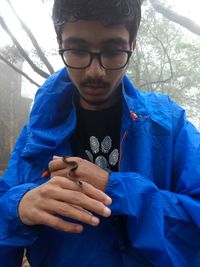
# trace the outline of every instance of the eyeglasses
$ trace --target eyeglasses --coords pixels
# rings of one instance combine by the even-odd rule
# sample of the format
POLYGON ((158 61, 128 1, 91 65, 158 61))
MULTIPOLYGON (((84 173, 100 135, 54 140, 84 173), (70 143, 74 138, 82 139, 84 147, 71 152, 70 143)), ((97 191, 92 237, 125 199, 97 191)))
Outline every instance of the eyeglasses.
POLYGON ((118 70, 124 68, 127 64, 132 54, 132 50, 115 50, 103 51, 98 53, 94 53, 86 50, 72 49, 59 49, 59 53, 61 56, 65 65, 69 68, 76 69, 83 69, 88 68, 91 64, 94 58, 98 58, 100 66, 107 70, 118 70))

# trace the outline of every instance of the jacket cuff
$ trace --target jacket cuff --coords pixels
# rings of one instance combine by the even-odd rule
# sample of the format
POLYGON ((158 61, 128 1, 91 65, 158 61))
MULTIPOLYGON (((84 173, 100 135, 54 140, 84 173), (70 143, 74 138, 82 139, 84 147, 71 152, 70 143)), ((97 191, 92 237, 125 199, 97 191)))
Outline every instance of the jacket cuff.
POLYGON ((22 223, 20 219, 18 209, 19 203, 24 195, 30 190, 36 188, 38 185, 31 183, 16 186, 7 191, 0 199, 0 212, 1 216, 0 221, 0 244, 16 246, 21 246, 28 245, 36 238, 33 235, 35 231, 34 227, 27 226, 22 223), (15 243, 14 240, 18 240, 15 243))
POLYGON ((38 186, 37 184, 29 183, 27 184, 20 185, 12 188, 6 193, 6 201, 8 205, 7 208, 8 208, 7 213, 7 219, 18 219, 20 220, 18 211, 18 207, 21 200, 26 193, 31 190, 37 187, 38 186))
POLYGON ((117 172, 110 172, 109 175, 110 175, 109 178, 108 184, 107 184, 105 192, 106 193, 111 197, 112 197, 113 189, 117 185, 118 181, 118 179, 119 173, 117 172))

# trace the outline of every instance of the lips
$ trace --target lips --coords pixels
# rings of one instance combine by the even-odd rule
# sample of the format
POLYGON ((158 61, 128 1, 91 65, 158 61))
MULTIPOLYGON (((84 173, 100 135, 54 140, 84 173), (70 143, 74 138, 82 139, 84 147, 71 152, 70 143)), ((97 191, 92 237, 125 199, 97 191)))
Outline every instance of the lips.
POLYGON ((94 96, 99 95, 105 93, 105 91, 107 88, 107 86, 103 85, 87 85, 82 87, 83 92, 89 95, 93 95, 94 96))

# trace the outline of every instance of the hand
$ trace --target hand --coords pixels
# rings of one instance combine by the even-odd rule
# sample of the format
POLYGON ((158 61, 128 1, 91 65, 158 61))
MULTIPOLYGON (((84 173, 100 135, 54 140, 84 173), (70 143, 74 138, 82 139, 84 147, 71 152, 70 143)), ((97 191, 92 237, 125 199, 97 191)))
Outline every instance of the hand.
POLYGON ((99 218, 98 218, 92 214, 93 212, 102 216, 106 217, 110 216, 111 212, 107 205, 111 205, 111 199, 103 192, 97 189, 84 181, 81 188, 75 183, 63 177, 55 176, 44 184, 26 193, 19 204, 19 215, 23 223, 27 225, 40 225, 40 224, 49 226, 53 228, 67 232, 79 233, 83 230, 83 226, 80 224, 68 222, 55 215, 60 215, 70 219, 74 219, 80 222, 95 226, 99 224, 99 218))
MULTIPOLYGON (((67 158, 68 162, 73 161, 74 161, 78 164, 78 168, 74 171, 73 172, 73 176, 78 180, 84 181, 103 191, 105 191, 109 178, 109 173, 91 162, 87 160, 77 157, 71 157, 67 158)), ((66 177, 69 172, 69 168, 66 163, 63 162, 62 157, 60 157, 54 156, 53 160, 49 162, 49 168, 51 175, 51 177, 58 176, 66 177)))

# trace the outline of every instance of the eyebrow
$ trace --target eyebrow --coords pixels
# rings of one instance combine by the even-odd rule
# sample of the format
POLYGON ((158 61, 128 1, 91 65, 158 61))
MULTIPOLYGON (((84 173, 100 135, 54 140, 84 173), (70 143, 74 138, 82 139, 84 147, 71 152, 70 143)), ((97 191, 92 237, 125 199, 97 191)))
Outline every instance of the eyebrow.
POLYGON ((72 45, 75 44, 73 45, 80 44, 86 45, 87 43, 84 39, 77 37, 71 37, 69 38, 68 38, 63 41, 65 45, 72 45))
MULTIPOLYGON (((102 46, 106 46, 113 45, 126 47, 126 46, 130 44, 124 39, 120 37, 113 37, 115 38, 106 39, 106 40, 101 42, 100 45, 102 46)), ((89 46, 90 44, 88 42, 81 38, 77 37, 70 37, 66 39, 62 42, 66 45, 80 45, 89 46)))
POLYGON ((128 41, 120 37, 113 37, 115 38, 111 38, 109 39, 104 41, 103 44, 104 45, 115 45, 126 46, 130 44, 127 42, 128 41))

